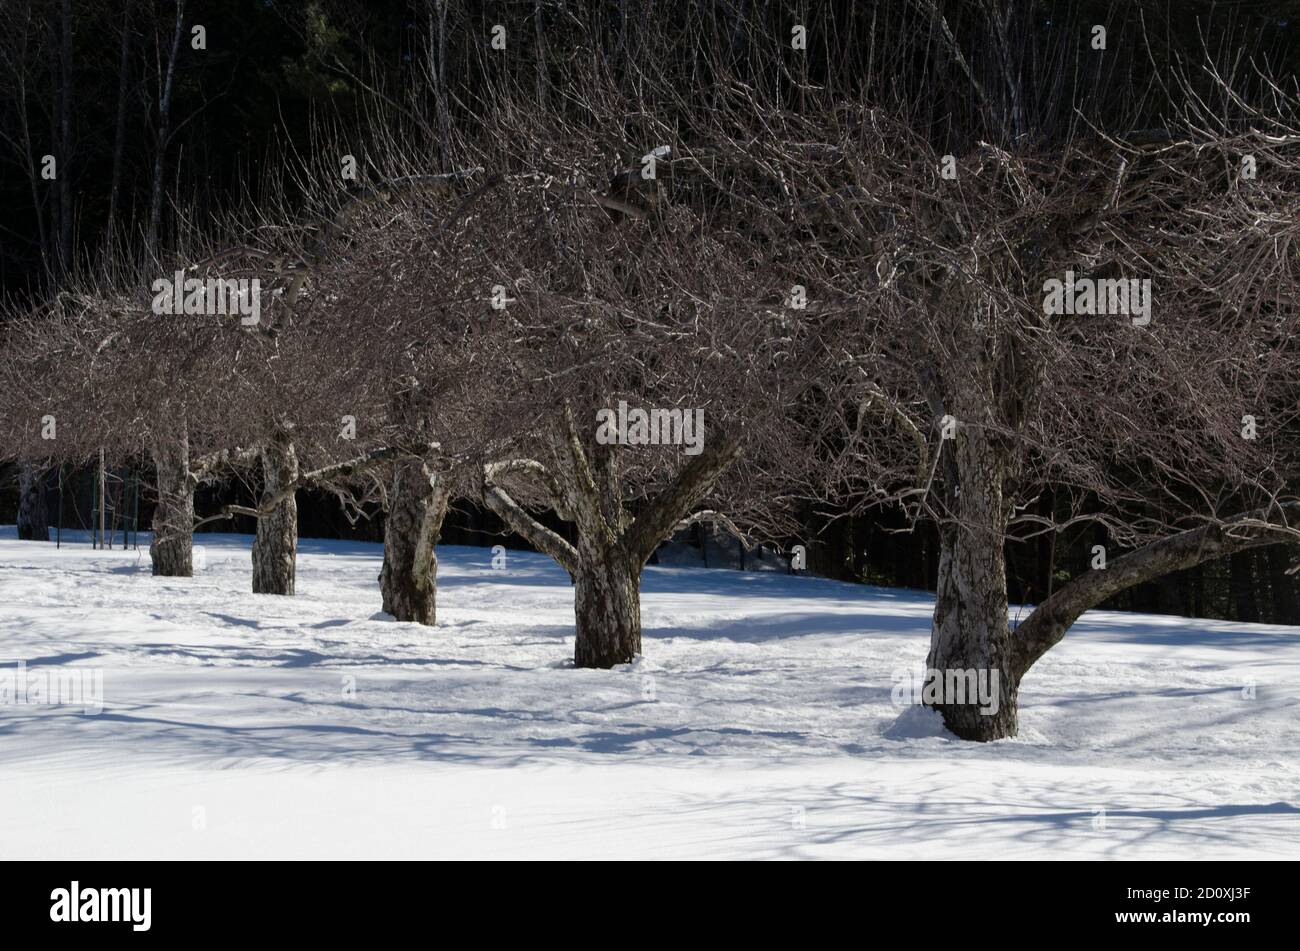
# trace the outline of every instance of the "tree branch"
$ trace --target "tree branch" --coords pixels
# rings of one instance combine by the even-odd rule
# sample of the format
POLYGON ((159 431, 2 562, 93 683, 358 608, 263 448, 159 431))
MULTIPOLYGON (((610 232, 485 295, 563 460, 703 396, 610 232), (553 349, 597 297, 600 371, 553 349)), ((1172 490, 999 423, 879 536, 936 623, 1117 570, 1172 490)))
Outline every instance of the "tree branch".
POLYGON ((555 484, 541 464, 531 460, 518 459, 484 465, 483 474, 483 498, 488 507, 520 535, 537 549, 551 557, 572 576, 576 575, 581 564, 577 550, 566 540, 539 522, 494 481, 497 477, 511 472, 528 471, 538 475, 548 484, 548 492, 555 484))
POLYGON ((671 482, 658 493, 640 513, 625 532, 625 543, 629 551, 643 564, 649 559, 659 544, 672 533, 677 525, 710 491, 718 478, 740 455, 745 440, 741 435, 723 435, 710 441, 709 447, 684 467, 671 482))
MULTIPOLYGON (((1278 543, 1296 543, 1300 538, 1300 530, 1268 521, 1279 516, 1275 508, 1245 514, 1227 522, 1216 522, 1162 539, 1116 559, 1105 568, 1091 571, 1067 583, 1039 605, 1016 629, 1013 637, 1015 671, 1019 678, 1049 649, 1061 640, 1072 624, 1086 611, 1125 589, 1175 571, 1186 569, 1236 551, 1278 543)), ((1282 515, 1300 515, 1300 501, 1280 505, 1282 515)))
MULTIPOLYGON (((244 515, 255 518, 268 517, 301 487, 309 483, 354 475, 396 456, 401 451, 394 447, 383 447, 346 461, 329 465, 300 475, 297 480, 283 487, 273 495, 263 499, 256 508, 232 504, 224 506, 220 512, 195 523, 195 528, 213 521, 232 518, 236 515, 244 515)), ((216 455, 217 460, 226 455, 224 451, 216 455)), ((255 452, 253 449, 242 452, 255 452)))
POLYGON ((210 476, 217 467, 224 464, 237 465, 247 465, 257 460, 260 450, 256 448, 245 449, 237 447, 232 450, 226 449, 201 457, 190 469, 188 476, 191 482, 197 485, 210 476))
POLYGON ((398 455, 400 451, 397 447, 382 447, 345 461, 333 464, 302 474, 298 481, 299 485, 309 482, 322 481, 334 478, 351 476, 398 455))

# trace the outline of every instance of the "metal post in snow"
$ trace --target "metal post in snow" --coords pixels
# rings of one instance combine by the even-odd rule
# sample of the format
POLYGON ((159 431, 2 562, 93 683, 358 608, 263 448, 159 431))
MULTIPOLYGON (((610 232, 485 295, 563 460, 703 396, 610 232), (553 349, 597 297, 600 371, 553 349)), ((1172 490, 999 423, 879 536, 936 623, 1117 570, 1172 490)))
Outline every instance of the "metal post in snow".
POLYGON ((99 452, 99 467, 98 476, 99 498, 98 527, 98 548, 103 549, 105 540, 106 498, 106 475, 105 452, 102 447, 99 452))
POLYGON ((140 509, 140 476, 138 470, 133 473, 134 494, 133 511, 133 543, 134 549, 138 551, 138 525, 140 509))

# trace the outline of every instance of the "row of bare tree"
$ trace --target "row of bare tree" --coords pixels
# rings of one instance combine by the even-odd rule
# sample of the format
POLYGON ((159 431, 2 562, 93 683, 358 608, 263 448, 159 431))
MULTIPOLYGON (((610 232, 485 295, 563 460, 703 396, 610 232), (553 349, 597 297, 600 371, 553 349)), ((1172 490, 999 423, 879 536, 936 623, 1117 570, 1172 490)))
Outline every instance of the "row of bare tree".
POLYGON ((905 67, 884 48, 871 80, 851 89, 790 74, 788 52, 773 45, 768 67, 736 80, 716 48, 706 58, 713 82, 689 88, 661 33, 643 36, 633 81, 596 57, 569 62, 562 90, 502 82, 479 100, 474 123, 405 125, 378 106, 361 145, 321 136, 308 162, 248 212, 187 235, 171 255, 98 268, 38 308, 8 315, 0 375, 6 400, 0 454, 32 464, 84 460, 106 447, 111 457, 148 456, 156 474, 154 573, 188 576, 195 521, 254 515, 253 591, 287 596, 294 591, 297 488, 330 487, 351 510, 377 498, 386 508, 383 607, 400 620, 435 623, 437 534, 451 498, 473 497, 567 570, 575 585, 576 666, 610 668, 641 652, 639 573, 659 544, 691 519, 725 520, 756 540, 797 536, 801 506, 853 498, 937 523, 942 547, 929 668, 998 671, 1001 695, 996 714, 942 692, 936 705, 957 735, 982 741, 1016 734, 1019 683, 1083 612, 1128 587, 1244 548, 1300 541, 1300 361, 1296 346, 1300 220, 1300 95, 1258 69, 1225 74, 1210 53, 1163 78, 1183 89, 1154 125, 1140 104, 1061 93, 1062 61, 995 86, 963 52, 938 7, 922 4, 939 51, 925 69, 962 89, 939 109, 914 86, 875 81, 905 67), (1005 545, 1083 521, 1105 526, 1112 549, 1010 627, 1005 545), (256 322, 197 300, 192 313, 158 313, 157 281, 258 281, 256 322), (703 420, 701 442, 610 440, 600 421, 621 404, 703 420), (257 506, 195 513, 196 486, 235 476, 259 485, 257 506), (348 154, 363 149, 375 174, 360 188, 341 174, 348 154), (571 526, 566 534, 546 526, 547 511, 571 526), (1054 492, 1050 518, 1037 501, 1054 492))

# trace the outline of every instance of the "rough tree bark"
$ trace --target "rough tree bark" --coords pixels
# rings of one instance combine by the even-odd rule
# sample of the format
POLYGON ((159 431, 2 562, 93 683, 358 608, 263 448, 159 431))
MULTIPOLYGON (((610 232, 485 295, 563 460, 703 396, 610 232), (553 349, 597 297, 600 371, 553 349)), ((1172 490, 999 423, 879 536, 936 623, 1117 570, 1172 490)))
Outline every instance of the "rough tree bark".
POLYGON ((642 649, 639 586, 642 564, 624 545, 616 543, 604 544, 582 535, 578 547, 581 564, 574 577, 575 597, 575 666, 581 668, 608 668, 633 661, 642 649))
POLYGON ((295 591, 297 526, 297 509, 295 493, 290 489, 299 483, 299 470, 296 452, 291 436, 281 429, 262 448, 263 490, 259 507, 264 513, 259 517, 252 551, 253 577, 253 593, 284 595, 293 595, 295 591), (283 497, 271 502, 283 493, 283 497))
POLYGON ((157 444, 151 452, 156 471, 158 500, 153 519, 153 539, 150 546, 152 572, 155 576, 192 577, 192 547, 194 516, 194 497, 197 481, 191 472, 188 439, 182 438, 157 444))
POLYGON ((196 460, 192 458, 186 414, 183 408, 173 410, 178 423, 176 431, 156 439, 149 450, 156 471, 157 503, 152 526, 154 535, 150 550, 153 574, 159 576, 192 577, 193 563, 192 559, 195 507, 195 493, 198 487, 220 465, 230 462, 250 463, 256 456, 249 450, 237 449, 214 452, 196 460))
POLYGON ((19 468, 17 526, 19 540, 49 541, 48 521, 45 500, 45 471, 32 465, 23 464, 19 468))
POLYGON ((940 699, 931 705, 940 711, 949 730, 960 738, 981 741, 1012 737, 1018 732, 1018 691, 1025 674, 1049 648, 1060 641, 1077 617, 1123 590, 1225 555, 1265 545, 1295 541, 1296 535, 1277 523, 1300 515, 1300 505, 1290 504, 1181 532, 1110 561, 1108 567, 1083 574, 1054 591, 1013 632, 1009 629, 1005 556, 1007 513, 1003 491, 1006 474, 996 442, 974 426, 960 425, 944 461, 949 485, 947 504, 952 520, 940 527, 941 553, 931 647, 926 664, 933 680, 950 672, 975 670, 981 676, 998 675, 997 711, 983 711, 978 698, 945 696, 938 682, 929 687, 940 699))
POLYGON ((741 452, 742 436, 718 433, 700 455, 695 456, 632 520, 624 510, 615 447, 602 446, 590 454, 583 446, 570 416, 559 445, 569 476, 562 485, 543 465, 531 460, 514 460, 492 464, 484 469, 484 502, 512 528, 567 570, 575 584, 575 667, 606 669, 633 660, 641 651, 639 584, 642 568, 658 546, 687 517, 741 452), (500 476, 526 474, 542 486, 559 516, 575 523, 578 541, 575 546, 538 522, 497 483, 500 476))
POLYGON ((257 519, 257 528, 252 552, 254 593, 293 595, 295 588, 297 528, 296 490, 303 485, 354 475, 379 462, 393 457, 397 453, 391 448, 377 449, 355 458, 306 472, 300 469, 291 431, 292 423, 284 422, 272 438, 253 453, 249 450, 224 451, 212 457, 211 465, 225 461, 260 459, 263 473, 263 485, 258 506, 227 505, 217 514, 208 518, 204 522, 244 515, 257 519))
POLYGON ((436 547, 449 500, 449 481, 444 474, 431 473, 427 466, 419 460, 409 460, 399 464, 385 524, 383 565, 380 576, 384 611, 399 621, 412 622, 432 626, 436 625, 437 571, 436 547))
POLYGON ((930 650, 927 658, 928 694, 938 699, 930 704, 942 714, 947 729, 963 739, 984 741, 1016 735, 1018 727, 1018 681, 1012 669, 1004 540, 1007 527, 1007 513, 1003 493, 1005 474, 1000 455, 988 434, 976 426, 962 424, 951 442, 948 508, 953 519, 940 527, 940 562, 930 650), (948 674, 973 671, 992 687, 996 675, 997 703, 984 707, 966 688, 971 681, 963 677, 961 695, 948 695, 947 688, 955 685, 948 674))

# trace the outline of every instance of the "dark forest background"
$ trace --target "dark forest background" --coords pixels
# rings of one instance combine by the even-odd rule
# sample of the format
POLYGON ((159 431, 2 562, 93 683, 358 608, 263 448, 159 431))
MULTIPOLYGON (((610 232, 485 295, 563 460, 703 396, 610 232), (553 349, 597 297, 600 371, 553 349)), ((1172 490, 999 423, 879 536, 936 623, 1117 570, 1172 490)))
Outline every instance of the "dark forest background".
MULTIPOLYGON (((416 122, 456 124, 503 71, 545 82, 561 74, 577 17, 600 22, 611 62, 636 39, 643 17, 680 18, 683 44, 702 43, 701 27, 722 36, 743 56, 740 21, 788 36, 791 23, 804 23, 815 38, 819 23, 848 23, 877 14, 876 3, 655 0, 392 0, 292 2, 273 0, 0 0, 0 294, 19 301, 40 300, 114 248, 172 247, 185 229, 256 200, 275 168, 311 149, 313 128, 360 129, 365 100, 381 97, 416 122), (509 55, 485 55, 493 25, 505 24, 511 37, 509 55), (59 155, 58 178, 52 183, 40 179, 41 157, 59 155), (443 106, 429 93, 429 68, 445 77, 443 106), (193 25, 203 25, 205 49, 193 49, 193 25), (176 44, 178 15, 186 24, 176 44)), ((1138 81, 1162 70, 1159 50, 1207 46, 1267 59, 1277 75, 1294 75, 1300 64, 1300 4, 1290 0, 1081 2, 1033 2, 1032 30, 1084 30, 1093 23, 1106 24, 1115 45, 1140 23, 1162 34, 1162 44, 1142 59, 1113 58, 1138 81)), ((1295 553, 1276 547, 1251 550, 1131 589, 1109 607, 1192 616, 1300 624, 1300 576, 1284 573, 1295 553)), ((909 532, 891 511, 840 514, 808 511, 805 537, 811 571, 846 580, 933 589, 937 571, 938 539, 927 524, 909 532)), ((1040 602, 1058 583, 1087 569, 1097 529, 1084 527, 1008 546, 1010 594, 1014 602, 1040 602)), ((382 540, 382 512, 353 524, 330 496, 303 492, 299 507, 301 535, 382 540)), ((64 469, 47 475, 50 525, 88 529, 94 504, 92 472, 64 469)), ((449 544, 513 544, 495 517, 462 501, 449 515, 441 540, 449 544)), ((121 468, 110 483, 110 505, 119 516, 147 528, 152 508, 147 473, 121 468)), ((200 514, 229 501, 252 502, 250 486, 230 484, 203 488, 196 499, 200 514)), ((967 33, 969 2, 935 0, 964 46, 981 40, 967 33)), ((12 471, 0 474, 0 523, 13 523, 17 503, 12 471)), ((853 63, 828 64, 813 41, 808 52, 809 75, 853 63)), ((253 531, 250 519, 205 529, 253 531)), ((430 172, 442 170, 439 155, 429 155, 430 172)))

